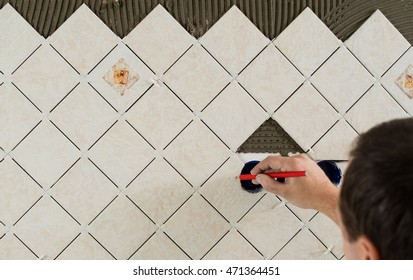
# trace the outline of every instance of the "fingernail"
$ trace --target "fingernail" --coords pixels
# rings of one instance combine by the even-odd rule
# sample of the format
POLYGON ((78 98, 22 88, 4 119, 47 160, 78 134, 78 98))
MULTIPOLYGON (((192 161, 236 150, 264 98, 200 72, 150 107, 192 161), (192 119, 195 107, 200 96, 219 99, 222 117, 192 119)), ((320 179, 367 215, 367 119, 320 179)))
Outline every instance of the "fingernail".
POLYGON ((262 180, 262 175, 258 175, 256 176, 256 180, 260 185, 262 180))

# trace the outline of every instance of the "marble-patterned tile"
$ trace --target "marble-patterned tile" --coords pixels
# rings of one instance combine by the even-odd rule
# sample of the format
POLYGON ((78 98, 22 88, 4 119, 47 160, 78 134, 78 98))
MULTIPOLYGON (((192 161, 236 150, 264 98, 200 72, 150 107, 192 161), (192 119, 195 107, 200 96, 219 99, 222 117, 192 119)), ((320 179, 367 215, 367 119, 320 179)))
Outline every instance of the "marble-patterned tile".
POLYGON ((154 221, 159 224, 161 224, 167 220, 193 193, 192 187, 166 162, 162 158, 158 158, 150 164, 127 188, 126 193, 130 199, 134 201, 140 208, 143 211, 154 221))
POLYGON ((400 33, 382 13, 382 12, 378 10, 344 43, 349 49, 366 67, 374 75, 378 78, 382 76, 391 66, 410 46, 408 42, 400 33))
POLYGON ((328 28, 314 13, 310 8, 306 8, 274 41, 275 46, 307 77, 310 77, 313 72, 339 47, 341 43, 333 33, 328 28))
POLYGON ((79 80, 79 76, 73 68, 48 44, 44 44, 34 52, 17 70, 13 75, 12 79, 17 86, 38 108, 44 112, 50 112, 59 102, 62 99, 75 87, 79 80))
POLYGON ((242 189, 238 177, 244 165, 237 157, 231 157, 210 179, 201 187, 199 192, 229 221, 234 224, 239 221, 241 217, 245 215, 250 208, 264 195, 264 192, 253 194, 247 192, 242 189))
POLYGON ((43 196, 33 207, 13 228, 14 233, 30 248, 36 253, 36 255, 45 259, 55 259, 61 251, 76 237, 79 231, 79 226, 53 199, 48 196, 43 196))
POLYGON ((86 4, 83 4, 58 28, 48 40, 51 45, 82 75, 85 75, 91 71, 98 63, 116 44, 118 40, 117 36, 88 8, 86 4), (92 51, 84 51, 86 50, 94 50, 92 51))
POLYGON ((189 126, 185 128, 181 134, 169 144, 163 152, 165 159, 186 179, 190 182, 193 187, 198 187, 208 179, 229 156, 230 152, 220 140, 199 120, 194 120, 189 126))
POLYGON ((82 82, 51 112, 49 118, 70 140, 74 142, 77 147, 82 150, 86 150, 92 146, 115 122, 119 116, 99 95, 89 84, 82 82))
POLYGON ((0 56, 0 71, 6 74, 11 74, 42 42, 44 40, 30 25, 10 4, 6 4, 0 11, 0 26, 8 28, 2 28, 0 35, 0 47, 1 51, 0 56))
POLYGON ((162 228, 168 236, 172 238, 192 259, 200 259, 218 242, 221 237, 229 231, 230 226, 200 195, 196 193, 166 222, 166 224, 162 228))
POLYGON ((188 260, 189 258, 183 251, 166 236, 163 232, 158 230, 136 253, 132 256, 131 260, 188 260))
POLYGON ((41 119, 42 115, 12 84, 6 83, 0 86, 0 147, 7 152, 11 151, 30 131, 41 119))
POLYGON ((119 188, 125 188, 155 157, 155 152, 149 145, 129 124, 122 120, 119 120, 92 148, 89 152, 89 157, 110 179, 114 181, 119 188))
POLYGON ((202 260, 262 260, 263 256, 244 238, 239 234, 237 230, 231 229, 205 256, 202 260))
POLYGON ((35 255, 20 241, 16 238, 14 234, 10 233, 9 233, 0 238, 0 260, 33 260, 37 259, 36 255, 35 255))
POLYGON ((375 84, 348 112, 345 116, 346 119, 355 130, 359 133, 365 132, 374 126, 381 123, 394 119, 408 117, 408 115, 380 84, 375 84))
POLYGON ((159 75, 163 74, 191 45, 194 40, 178 22, 160 5, 158 5, 134 28, 123 40, 141 59, 159 75))
POLYGON ((192 110, 197 112, 202 110, 231 80, 231 76, 221 67, 201 45, 198 44, 191 47, 165 74, 164 78, 165 82, 192 110))
POLYGON ((95 238, 114 256, 118 259, 129 259, 135 251, 156 231, 157 227, 127 198, 122 195, 118 197, 90 224, 90 234, 95 238))
POLYGON ((310 83, 306 82, 292 97, 288 99, 286 103, 277 110, 273 116, 273 119, 279 123, 282 127, 301 147, 306 152, 326 131, 332 127, 337 120, 341 117, 331 106, 314 88, 310 83))
POLYGON ((49 192, 51 196, 75 218, 80 224, 85 225, 89 223, 115 198, 119 191, 87 158, 81 158, 53 187, 49 192))
POLYGON ((283 247, 301 228, 301 223, 299 219, 291 213, 279 199, 274 195, 270 194, 266 194, 254 207, 251 211, 240 220, 236 227, 242 235, 254 245, 266 259, 271 257, 283 247))
POLYGON ((250 21, 238 8, 234 5, 209 29, 207 33, 200 38, 201 43, 226 69, 231 75, 235 76, 270 42, 250 21))
POLYGON ((337 260, 318 239, 307 229, 302 229, 272 260, 337 260))
POLYGON ((14 159, 45 189, 51 187, 70 167, 81 155, 80 151, 61 133, 50 122, 43 120, 17 147, 11 154, 14 159))
MULTIPOLYGON (((411 65, 413 65, 413 48, 410 48, 409 51, 404 54, 390 69, 380 80, 383 86, 394 98, 412 117, 413 115, 413 101, 399 86, 396 82, 409 67, 411 65)), ((410 87, 413 87, 411 84, 410 87)))
POLYGON ((310 80, 311 82, 320 92, 343 116, 347 110, 372 86, 375 80, 374 78, 347 49, 346 47, 342 46, 339 50, 330 57, 313 75, 310 80))
POLYGON ((270 44, 245 68, 236 79, 265 109, 269 113, 271 114, 304 82, 305 78, 299 72, 284 56, 273 44, 270 44))
POLYGON ((231 150, 236 151, 238 148, 269 116, 257 103, 236 81, 227 86, 206 108, 202 112, 201 117, 210 128, 229 146, 231 150))
POLYGON ((81 233, 57 258, 57 260, 113 260, 113 257, 97 242, 90 235, 86 233, 81 233))
POLYGON ((125 117, 134 127, 137 130, 146 138, 151 145, 160 150, 164 148, 175 137, 179 134, 186 125, 188 125, 193 118, 193 115, 189 109, 165 86, 160 87, 154 86, 145 93, 136 104, 127 111, 125 117))
POLYGON ((146 91, 154 84, 156 77, 150 70, 125 44, 121 42, 105 57, 89 75, 88 78, 93 87, 120 113, 124 112, 146 91), (128 69, 128 82, 124 85, 117 83, 116 86, 124 86, 123 93, 119 92, 119 88, 108 83, 105 79, 106 76, 122 58, 128 69), (137 75, 134 80, 132 73, 137 75))

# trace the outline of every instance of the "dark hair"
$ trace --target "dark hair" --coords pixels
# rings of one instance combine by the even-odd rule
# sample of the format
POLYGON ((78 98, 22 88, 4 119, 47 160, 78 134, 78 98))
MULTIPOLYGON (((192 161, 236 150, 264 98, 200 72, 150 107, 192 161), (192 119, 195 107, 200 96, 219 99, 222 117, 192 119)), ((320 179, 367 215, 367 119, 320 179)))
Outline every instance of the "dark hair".
POLYGON ((382 259, 413 259, 413 118, 408 118, 387 122, 373 128, 359 137, 350 155, 351 160, 345 174, 340 195, 339 206, 343 224, 348 234, 350 242, 357 240, 360 236, 365 235, 377 248, 382 259))

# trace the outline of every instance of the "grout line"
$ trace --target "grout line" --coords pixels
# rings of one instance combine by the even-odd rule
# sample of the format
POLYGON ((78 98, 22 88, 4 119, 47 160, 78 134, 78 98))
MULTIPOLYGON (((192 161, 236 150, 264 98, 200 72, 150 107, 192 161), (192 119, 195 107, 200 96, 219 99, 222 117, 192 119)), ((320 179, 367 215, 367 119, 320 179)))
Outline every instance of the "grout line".
POLYGON ((285 54, 273 43, 273 44, 275 47, 284 57, 299 73, 306 79, 307 79, 306 75, 304 75, 304 74, 285 54))
POLYGON ((329 61, 331 57, 339 51, 343 45, 344 44, 339 44, 341 45, 337 47, 317 68, 311 73, 309 78, 307 79, 310 80, 311 76, 312 76, 322 67, 329 61))
POLYGON ((43 197, 44 196, 40 196, 30 207, 26 210, 20 218, 18 218, 18 220, 11 226, 14 226, 29 212, 43 197))
POLYGON ((37 259, 39 259, 39 256, 27 245, 15 234, 13 232, 13 234, 26 248, 33 254, 34 254, 37 259))
POLYGON ((217 242, 208 250, 207 251, 200 259, 201 260, 203 260, 206 256, 212 249, 218 245, 223 238, 229 234, 230 230, 229 230, 220 238, 219 238, 217 242))
POLYGON ((71 93, 79 86, 80 82, 79 82, 63 97, 49 112, 49 113, 53 113, 51 112, 64 101, 69 95, 71 93))
POLYGON ((129 111, 137 102, 143 98, 143 96, 145 96, 154 85, 152 82, 152 85, 151 85, 139 96, 137 100, 132 103, 133 104, 129 106, 125 111, 125 113, 129 111))
POLYGON ((73 68, 74 71, 79 75, 80 75, 80 72, 77 70, 76 69, 61 53, 51 44, 50 43, 50 47, 54 49, 61 58, 67 62, 65 63, 68 63, 71 68, 73 68))
POLYGON ((138 174, 126 185, 124 189, 128 188, 137 178, 138 177, 153 163, 156 159, 157 158, 153 158, 138 174))
POLYGON ((199 111, 202 112, 216 99, 217 99, 217 97, 221 95, 221 93, 233 82, 228 82, 224 87, 224 88, 219 91, 204 107, 199 111))
POLYGON ((200 42, 200 46, 215 60, 228 74, 229 75, 232 77, 233 75, 222 65, 220 61, 213 56, 207 48, 205 48, 200 42))
POLYGON ((81 225, 81 223, 75 218, 61 205, 54 197, 50 195, 50 198, 64 210, 70 217, 74 219, 75 222, 79 224, 80 227, 81 225))
MULTIPOLYGON (((309 232, 314 235, 314 237, 327 249, 325 250, 329 250, 327 245, 313 232, 310 228, 308 228, 309 232)), ((328 251, 335 257, 338 261, 338 257, 331 251, 328 251)))
MULTIPOLYGON (((280 104, 275 110, 272 114, 270 118, 282 107, 286 104, 286 102, 290 100, 292 97, 294 95, 303 87, 306 81, 305 79, 301 84, 301 85, 298 86, 285 100, 285 101, 280 104)), ((277 120, 276 122, 278 123, 277 120)), ((285 130, 284 127, 283 129, 285 130)))
POLYGON ((27 99, 40 113, 43 113, 41 109, 40 111, 40 108, 35 105, 35 103, 30 100, 31 99, 27 97, 19 87, 18 88, 16 84, 13 83, 15 82, 11 82, 12 85, 27 99))
POLYGON ((20 164, 13 158, 12 159, 15 163, 16 164, 32 179, 44 192, 45 190, 38 181, 34 179, 20 164))
POLYGON ((213 173, 199 186, 198 190, 199 189, 205 185, 216 173, 220 170, 223 165, 229 161, 231 157, 229 157, 221 164, 220 165, 214 172, 213 170, 213 173))
POLYGON ((300 229, 288 240, 290 241, 287 241, 274 255, 270 258, 272 259, 278 255, 293 239, 303 230, 301 229, 300 229))
POLYGON ((109 130, 119 121, 117 120, 101 135, 88 149, 89 150, 91 150, 94 146, 102 137, 106 135, 109 130))
POLYGON ((400 103, 395 98, 387 89, 383 84, 380 84, 381 86, 386 92, 390 97, 391 98, 395 101, 398 106, 399 104, 400 109, 401 108, 409 117, 410 115, 400 103))
POLYGON ((26 59, 22 60, 24 61, 10 74, 13 75, 27 60, 43 45, 41 44, 30 54, 29 55, 26 59))
POLYGON ((254 100, 257 104, 258 105, 263 109, 263 111, 269 115, 272 115, 272 113, 270 114, 254 97, 241 83, 238 83, 239 86, 254 100))
POLYGON ((104 249, 104 250, 112 256, 114 260, 118 260, 117 259, 105 246, 101 243, 90 233, 87 233, 104 249))
POLYGON ((357 131, 347 120, 344 116, 343 119, 354 131, 359 137, 360 135, 359 131, 358 133, 357 131))
POLYGON ((102 174, 110 181, 114 184, 114 186, 120 190, 120 187, 107 175, 106 174, 103 170, 98 167, 89 157, 88 159, 102 174))
POLYGON ((236 222, 238 223, 254 208, 267 194, 268 193, 264 193, 250 208, 245 214, 241 216, 239 220, 236 222))
POLYGON ((167 162, 180 176, 194 189, 196 188, 181 174, 169 161, 165 158, 163 158, 165 162, 167 162))
POLYGON ((227 148, 228 150, 232 151, 230 147, 214 132, 202 119, 200 121, 216 136, 227 148))
POLYGON ((102 98, 103 98, 103 99, 112 109, 116 111, 116 113, 120 113, 119 112, 104 96, 90 83, 92 82, 88 82, 89 86, 102 98))
POLYGON ((193 110, 183 101, 179 95, 175 93, 173 89, 169 86, 168 85, 165 80, 163 83, 178 99, 191 111, 191 112, 195 114, 194 111, 195 110, 193 110))
POLYGON ((66 137, 68 141, 69 140, 80 152, 81 150, 66 134, 55 124, 54 124, 52 120, 49 120, 52 125, 65 136, 65 139, 66 137))
POLYGON ((55 183, 52 184, 49 189, 53 188, 67 173, 71 170, 76 163, 80 161, 81 158, 79 157, 64 173, 57 179, 55 183))
POLYGON ((337 125, 340 120, 340 119, 338 120, 323 134, 311 147, 308 152, 318 144, 318 142, 322 141, 320 140, 322 139, 337 125))
POLYGON ((316 86, 311 83, 311 81, 308 81, 311 86, 316 90, 316 93, 317 91, 320 96, 321 94, 321 97, 336 111, 340 116, 341 114, 336 108, 322 93, 316 86))
POLYGON ((214 210, 229 224, 231 224, 229 220, 213 205, 201 194, 200 195, 214 210))
POLYGON ((164 75, 180 60, 193 46, 194 48, 194 44, 190 45, 184 52, 184 53, 181 54, 173 63, 173 64, 166 69, 163 74, 164 75))
POLYGON ((118 195, 117 195, 101 210, 88 224, 89 227, 104 211, 105 210, 110 206, 113 202, 114 201, 120 196, 118 195))
POLYGON ((93 70, 107 57, 117 48, 119 44, 116 44, 101 60, 86 74, 89 75, 90 75, 93 70))
POLYGON ((166 150, 169 145, 185 130, 193 121, 194 120, 191 120, 176 136, 162 149, 165 150, 166 150))
POLYGON ((348 114, 349 111, 364 97, 375 85, 374 83, 359 97, 345 113, 345 115, 348 114))
POLYGON ((138 248, 132 253, 133 254, 126 259, 129 260, 144 246, 156 233, 156 231, 150 235, 139 247, 138 245, 138 248))
POLYGON ((193 197, 193 194, 187 198, 172 214, 162 223, 165 224, 180 210, 184 205, 185 204, 193 197))
POLYGON ((253 63, 258 57, 259 56, 260 56, 262 52, 272 44, 271 39, 270 42, 261 49, 257 54, 258 55, 256 55, 245 65, 237 75, 237 76, 241 75, 241 73, 253 63))
POLYGON ((130 48, 128 44, 124 43, 125 46, 140 60, 154 75, 156 75, 155 71, 150 67, 149 66, 146 62, 137 55, 132 48, 130 48))
POLYGON ((141 134, 129 121, 125 119, 125 121, 143 140, 155 151, 156 151, 156 148, 141 134))
POLYGON ((156 222, 139 207, 128 195, 125 195, 128 200, 142 212, 156 227, 156 222))
POLYGON ((346 48, 352 55, 368 72, 373 78, 377 78, 376 77, 362 62, 351 50, 352 49, 349 49, 346 45, 346 48))
POLYGON ((69 243, 54 259, 55 260, 71 245, 81 234, 82 233, 78 233, 78 235, 71 241, 69 243))
POLYGON ((11 149, 11 151, 15 150, 18 145, 20 145, 20 143, 24 141, 33 131, 35 129, 39 126, 42 121, 40 120, 21 140, 11 149))
POLYGON ((193 259, 187 252, 186 254, 186 251, 181 248, 182 247, 178 245, 166 232, 163 232, 167 237, 168 238, 184 253, 190 260, 194 260, 193 259))
POLYGON ((238 229, 236 229, 239 235, 251 245, 263 258, 265 258, 264 254, 254 246, 254 244, 247 239, 238 229))
POLYGON ((402 52, 404 53, 398 57, 386 71, 380 76, 380 80, 392 69, 394 65, 400 61, 407 52, 409 52, 412 47, 410 46, 409 46, 406 51, 402 52))

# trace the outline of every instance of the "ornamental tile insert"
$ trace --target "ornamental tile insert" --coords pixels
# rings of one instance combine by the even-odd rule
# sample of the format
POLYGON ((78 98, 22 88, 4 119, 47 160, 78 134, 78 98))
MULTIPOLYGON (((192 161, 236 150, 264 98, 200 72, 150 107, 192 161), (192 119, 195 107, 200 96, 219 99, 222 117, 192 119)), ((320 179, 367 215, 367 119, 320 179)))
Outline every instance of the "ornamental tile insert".
POLYGON ((413 64, 411 64, 405 71, 397 80, 396 83, 400 88, 402 91, 406 93, 408 97, 412 99, 413 97, 413 64))
POLYGON ((118 92, 123 96, 126 90, 130 88, 134 83, 140 79, 139 74, 133 71, 125 61, 122 57, 112 68, 111 70, 107 72, 103 78, 107 82, 118 92))

